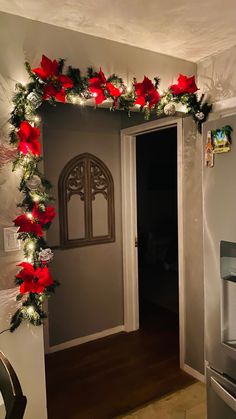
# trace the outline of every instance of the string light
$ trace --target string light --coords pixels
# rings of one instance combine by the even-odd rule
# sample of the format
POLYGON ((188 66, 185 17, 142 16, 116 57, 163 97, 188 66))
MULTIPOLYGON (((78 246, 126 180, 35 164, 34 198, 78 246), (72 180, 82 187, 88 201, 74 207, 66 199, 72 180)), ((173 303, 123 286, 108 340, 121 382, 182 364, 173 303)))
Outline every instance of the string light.
POLYGON ((77 102, 77 97, 74 95, 73 94, 70 98, 71 102, 74 104, 78 103, 77 102))
POLYGON ((33 121, 36 123, 39 123, 41 119, 40 118, 38 115, 36 115, 33 117, 33 121))
POLYGON ((92 96, 96 98, 98 95, 95 91, 93 94, 92 92, 92 96))
POLYGON ((23 158, 23 162, 24 164, 28 164, 30 161, 30 157, 27 155, 26 154, 23 158))
POLYGON ((27 312, 31 317, 35 312, 35 310, 33 306, 29 306, 28 308, 27 306, 27 312))
POLYGON ((39 195, 35 194, 33 197, 33 201, 35 202, 39 202, 40 198, 39 195))
POLYGON ((27 249, 30 250, 34 250, 35 248, 35 243, 32 241, 27 244, 27 249))
POLYGON ((26 216, 30 219, 31 219, 32 221, 33 217, 32 213, 28 212, 27 214, 26 212, 26 216))

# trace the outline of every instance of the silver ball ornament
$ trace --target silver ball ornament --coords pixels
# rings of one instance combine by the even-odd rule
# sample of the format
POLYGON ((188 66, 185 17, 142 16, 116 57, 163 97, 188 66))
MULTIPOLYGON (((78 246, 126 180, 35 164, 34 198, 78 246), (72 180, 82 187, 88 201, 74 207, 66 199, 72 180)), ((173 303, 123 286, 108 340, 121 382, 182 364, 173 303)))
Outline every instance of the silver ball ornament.
POLYGON ((41 185, 41 180, 39 176, 35 175, 32 175, 34 176, 30 177, 26 183, 26 185, 31 191, 35 191, 35 190, 39 189, 39 188, 41 185))
POLYGON ((203 120, 205 116, 203 112, 199 111, 195 114, 195 116, 199 121, 203 120))
POLYGON ((164 110, 164 114, 168 116, 172 116, 175 115, 176 111, 175 105, 173 103, 169 103, 165 105, 164 110))
POLYGON ((47 249, 41 249, 39 253, 39 258, 42 263, 48 263, 52 260, 54 255, 53 254, 52 250, 49 248, 45 248, 47 249))

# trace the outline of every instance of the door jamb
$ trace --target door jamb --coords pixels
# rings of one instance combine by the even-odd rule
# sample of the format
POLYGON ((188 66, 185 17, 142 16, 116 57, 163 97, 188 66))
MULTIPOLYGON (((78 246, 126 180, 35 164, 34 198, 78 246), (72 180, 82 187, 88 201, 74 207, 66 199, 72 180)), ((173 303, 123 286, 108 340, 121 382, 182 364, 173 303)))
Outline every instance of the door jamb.
POLYGON ((179 281, 179 335, 180 357, 180 367, 184 369, 185 349, 185 297, 184 258, 183 221, 183 121, 180 116, 179 118, 166 118, 162 120, 156 120, 121 130, 121 183, 122 205, 122 229, 123 251, 123 275, 124 297, 124 327, 127 332, 136 331, 139 327, 139 313, 138 290, 138 256, 137 247, 135 247, 135 241, 137 237, 137 207, 136 184, 136 136, 141 134, 177 126, 177 171, 178 211, 178 259, 179 281))

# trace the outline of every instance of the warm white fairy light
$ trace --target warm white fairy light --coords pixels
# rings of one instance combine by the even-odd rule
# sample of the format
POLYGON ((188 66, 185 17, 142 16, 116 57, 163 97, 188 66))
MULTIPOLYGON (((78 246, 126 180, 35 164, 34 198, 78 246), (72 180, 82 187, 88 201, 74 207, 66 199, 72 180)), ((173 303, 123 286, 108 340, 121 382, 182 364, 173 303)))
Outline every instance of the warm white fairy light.
POLYGON ((27 218, 31 219, 32 221, 33 217, 33 214, 31 212, 27 212, 26 214, 27 218))
POLYGON ((39 195, 35 194, 33 197, 33 201, 35 202, 39 202, 40 198, 39 195))
POLYGON ((35 310, 33 306, 29 306, 28 308, 27 306, 27 312, 30 316, 34 314, 35 312, 35 310))
POLYGON ((77 102, 77 96, 73 95, 72 95, 70 99, 73 104, 76 104, 77 102))
POLYGON ((28 256, 23 259, 24 262, 31 263, 33 262, 33 256, 31 255, 28 256))
POLYGON ((30 250, 34 250, 35 248, 35 243, 32 241, 27 244, 27 249, 30 250))
POLYGON ((39 123, 40 121, 40 117, 37 115, 36 114, 33 118, 33 120, 35 123, 39 123))
POLYGON ((95 98, 99 95, 95 92, 91 94, 93 95, 92 96, 95 98))
POLYGON ((24 155, 23 159, 23 163, 26 164, 28 164, 30 161, 30 157, 28 155, 24 155))

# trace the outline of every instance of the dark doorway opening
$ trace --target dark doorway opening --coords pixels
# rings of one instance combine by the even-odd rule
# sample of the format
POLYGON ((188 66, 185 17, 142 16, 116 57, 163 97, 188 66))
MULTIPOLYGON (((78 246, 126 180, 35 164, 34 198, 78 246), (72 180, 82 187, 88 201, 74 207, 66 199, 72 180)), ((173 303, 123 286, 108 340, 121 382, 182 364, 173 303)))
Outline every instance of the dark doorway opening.
POLYGON ((140 327, 145 327, 146 323, 154 320, 159 321, 165 319, 165 315, 173 318, 173 333, 178 332, 178 315, 179 309, 178 286, 178 220, 177 197, 177 127, 171 127, 137 136, 136 141, 137 188, 138 249, 140 327))

